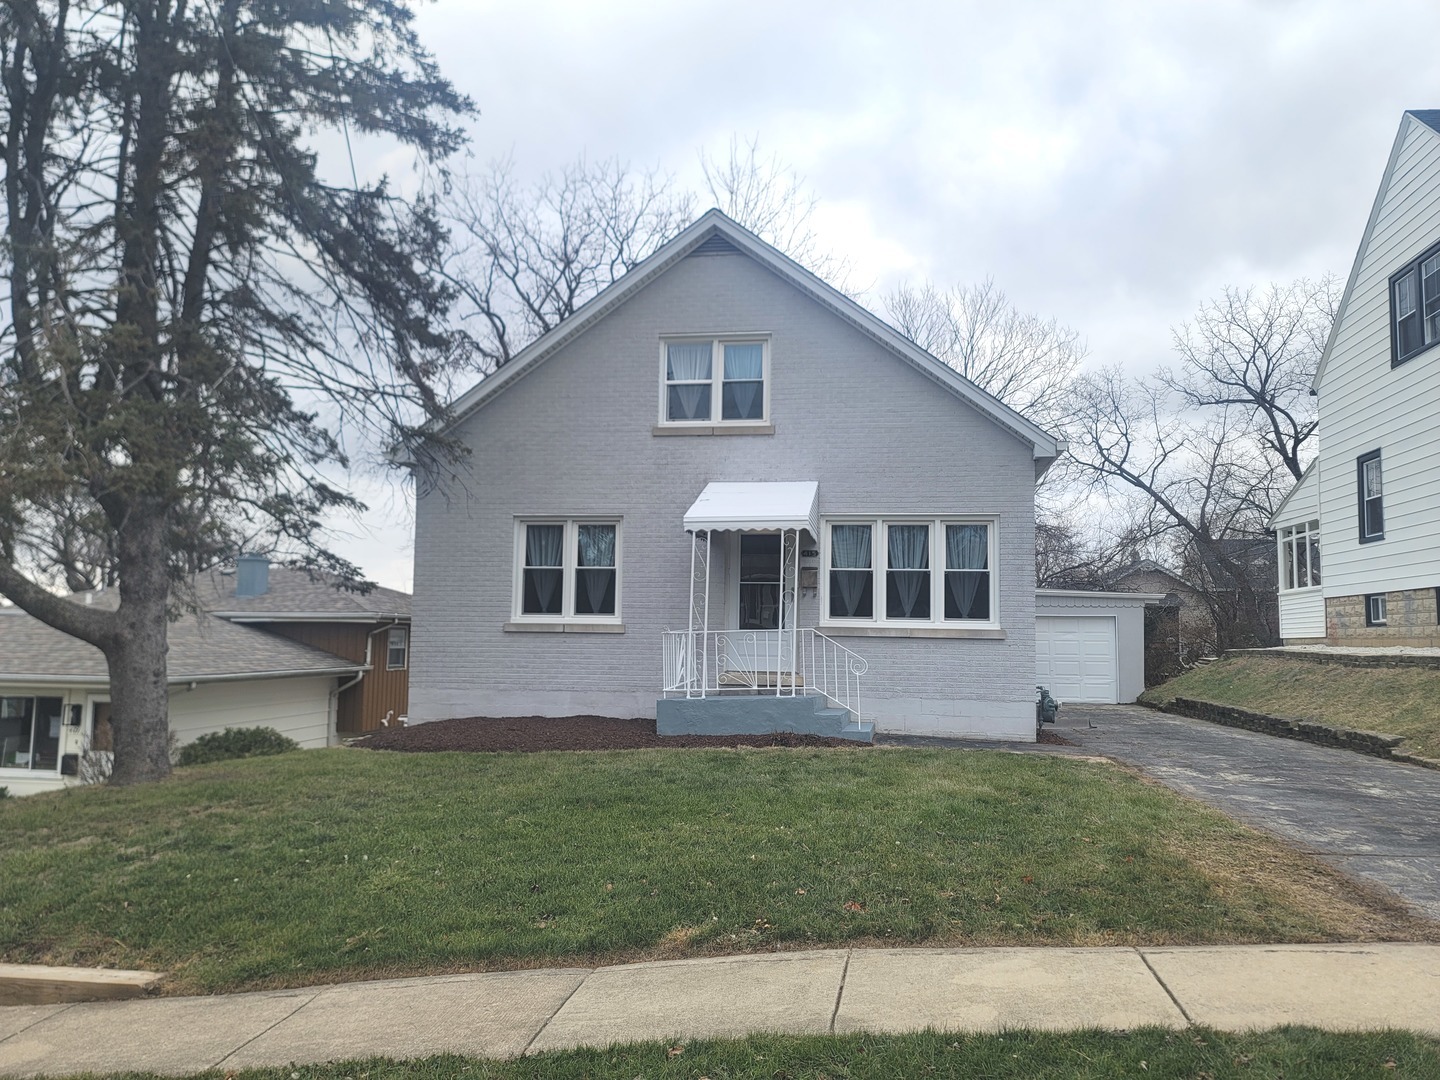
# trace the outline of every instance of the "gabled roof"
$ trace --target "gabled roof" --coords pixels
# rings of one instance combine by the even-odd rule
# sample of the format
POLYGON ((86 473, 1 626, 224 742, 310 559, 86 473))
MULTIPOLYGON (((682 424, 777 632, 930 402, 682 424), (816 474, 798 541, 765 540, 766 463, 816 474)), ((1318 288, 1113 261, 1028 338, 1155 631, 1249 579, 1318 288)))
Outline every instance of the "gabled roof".
POLYGON ((1273 529, 1279 521, 1281 521, 1291 501, 1302 489, 1317 468, 1319 459, 1317 457, 1311 461, 1295 484, 1280 502, 1272 513, 1267 523, 1268 527, 1273 529))
MULTIPOLYGON (((212 616, 186 616, 169 626, 168 678, 171 683, 202 682, 301 675, 343 675, 363 670, 363 666, 301 643, 212 616)), ((108 684, 108 668, 102 651, 54 628, 16 608, 0 609, 0 680, 12 682, 108 684)))
POLYGON ((1369 216, 1328 337, 1311 386, 1312 390, 1317 391, 1341 326, 1386 195, 1410 125, 1416 123, 1433 137, 1440 138, 1440 110, 1406 110, 1402 118, 1369 216))
POLYGON ((848 297, 715 208, 711 209, 678 235, 577 310, 573 315, 520 352, 496 373, 485 378, 451 404, 452 428, 534 367, 597 323, 600 319, 702 245, 720 237, 883 346, 1023 442, 1031 444, 1038 474, 1063 451, 1063 445, 1048 433, 920 347, 848 297))

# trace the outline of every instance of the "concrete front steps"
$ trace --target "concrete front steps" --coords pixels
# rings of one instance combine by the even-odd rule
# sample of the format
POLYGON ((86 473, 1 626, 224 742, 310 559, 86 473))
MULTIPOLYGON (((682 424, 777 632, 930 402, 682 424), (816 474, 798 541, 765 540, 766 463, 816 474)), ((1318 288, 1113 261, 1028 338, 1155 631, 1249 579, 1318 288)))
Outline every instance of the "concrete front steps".
POLYGON ((851 740, 866 743, 873 742, 874 723, 858 720, 850 711, 831 706, 825 698, 817 695, 777 696, 761 692, 698 698, 661 699, 657 703, 657 733, 662 736, 691 735, 761 735, 785 732, 851 740))

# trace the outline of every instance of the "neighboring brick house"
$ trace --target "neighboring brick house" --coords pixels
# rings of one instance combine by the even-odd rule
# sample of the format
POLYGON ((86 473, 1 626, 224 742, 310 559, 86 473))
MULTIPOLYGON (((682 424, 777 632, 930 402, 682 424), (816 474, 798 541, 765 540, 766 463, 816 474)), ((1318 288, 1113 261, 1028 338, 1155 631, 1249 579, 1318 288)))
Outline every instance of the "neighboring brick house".
POLYGON ((1411 110, 1403 117, 1314 381, 1322 432, 1318 457, 1273 515, 1279 561, 1281 634, 1287 643, 1326 642, 1335 645, 1392 645, 1440 647, 1440 426, 1440 191, 1440 110, 1411 110))
POLYGON ((415 656, 410 721, 478 715, 659 715, 662 730, 756 724, 868 735, 868 729, 1033 740, 1036 672, 1035 483, 1061 450, 1056 440, 718 211, 711 212, 455 403, 449 432, 477 463, 460 491, 419 485, 415 551, 415 656))
POLYGON ((1147 642, 1147 649, 1155 644, 1172 645, 1178 663, 1189 663, 1199 656, 1213 653, 1216 641, 1216 630, 1210 610, 1199 593, 1177 575, 1153 560, 1143 559, 1114 573, 1107 581, 1106 587, 1118 591, 1165 595, 1165 602, 1157 606, 1173 614, 1173 620, 1163 625, 1167 638, 1174 638, 1162 643, 1147 642))

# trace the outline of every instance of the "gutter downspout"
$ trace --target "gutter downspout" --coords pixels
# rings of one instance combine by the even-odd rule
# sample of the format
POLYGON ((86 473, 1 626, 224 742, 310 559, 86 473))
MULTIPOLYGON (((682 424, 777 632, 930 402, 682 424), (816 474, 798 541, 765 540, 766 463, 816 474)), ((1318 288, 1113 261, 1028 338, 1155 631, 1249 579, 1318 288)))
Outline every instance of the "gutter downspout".
POLYGON ((355 675, 353 679, 335 688, 331 693, 331 705, 332 713, 335 717, 337 743, 339 738, 338 727, 338 699, 341 693, 359 684, 363 679, 366 673, 373 669, 372 661, 373 639, 379 633, 390 629, 400 624, 401 620, 393 619, 388 623, 377 627, 367 634, 364 659, 364 669, 355 675))

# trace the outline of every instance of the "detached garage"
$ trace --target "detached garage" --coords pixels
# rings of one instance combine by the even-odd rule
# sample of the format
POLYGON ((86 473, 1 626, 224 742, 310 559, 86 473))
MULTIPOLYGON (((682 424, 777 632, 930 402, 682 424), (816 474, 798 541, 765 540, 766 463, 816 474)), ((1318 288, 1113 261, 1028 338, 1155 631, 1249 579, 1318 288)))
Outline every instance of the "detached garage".
POLYGON ((1037 590, 1036 648, 1037 682, 1061 702, 1109 704, 1134 701, 1144 689, 1144 606, 1164 601, 1161 594, 1037 590))

